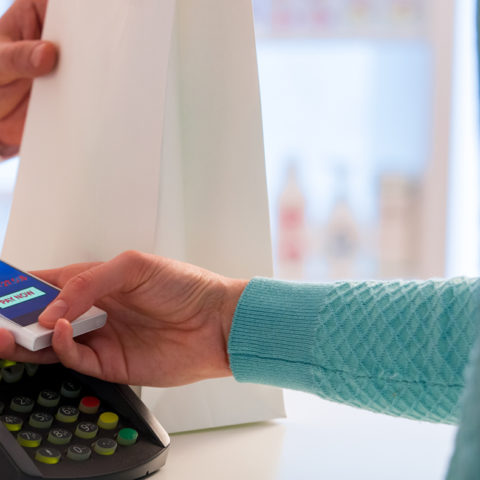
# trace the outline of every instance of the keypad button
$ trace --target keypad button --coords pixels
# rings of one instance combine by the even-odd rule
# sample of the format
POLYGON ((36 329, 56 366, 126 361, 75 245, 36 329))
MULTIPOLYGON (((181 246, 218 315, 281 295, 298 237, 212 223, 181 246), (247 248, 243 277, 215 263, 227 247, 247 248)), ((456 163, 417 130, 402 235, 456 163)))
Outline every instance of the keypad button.
POLYGON ((85 439, 91 439, 95 438, 97 434, 99 429, 97 425, 93 423, 89 422, 82 422, 77 425, 75 432, 75 435, 80 438, 85 439))
POLYGON ((79 410, 83 413, 88 414, 93 414, 97 413, 100 406, 100 401, 97 397, 89 396, 87 397, 83 397, 80 402, 79 406, 79 410))
POLYGON ((97 454, 106 456, 114 454, 116 450, 117 446, 117 442, 110 438, 99 438, 93 445, 94 450, 97 454))
POLYGON ((92 451, 91 450, 88 446, 82 445, 70 445, 67 451, 67 457, 72 460, 77 461, 84 461, 89 459, 91 455, 92 451))
POLYGON ((60 422, 65 423, 73 423, 77 421, 79 416, 79 411, 77 408, 70 406, 61 406, 58 410, 56 415, 56 419, 60 422))
POLYGON ((15 364, 1 369, 2 379, 7 383, 17 383, 22 379, 24 371, 24 364, 15 364))
POLYGON ((28 376, 32 377, 37 373, 39 366, 38 364, 29 363, 25 363, 24 366, 25 366, 25 370, 28 376))
POLYGON ((99 417, 98 422, 97 422, 99 427, 106 430, 112 430, 116 428, 118 424, 119 419, 118 415, 112 412, 103 412, 99 417))
POLYGON ((42 447, 37 450, 35 456, 35 460, 45 464, 56 464, 60 461, 61 457, 61 453, 57 449, 49 447, 42 447))
POLYGON ((29 448, 35 448, 40 446, 42 439, 41 435, 35 432, 23 431, 17 434, 17 440, 21 446, 29 448))
POLYGON ((50 428, 53 422, 53 417, 51 414, 42 412, 35 412, 30 416, 29 421, 29 425, 35 428, 42 429, 46 429, 50 428))
POLYGON ((30 398, 25 396, 16 396, 12 398, 10 405, 10 409, 18 413, 30 413, 33 409, 34 405, 34 401, 30 398))
POLYGON ((38 404, 44 407, 50 408, 51 407, 55 407, 59 404, 60 398, 60 397, 59 393, 55 392, 56 391, 46 389, 41 391, 38 396, 37 401, 38 404))
POLYGON ((23 420, 19 417, 12 415, 5 415, 1 417, 1 419, 3 423, 8 430, 12 432, 20 431, 22 427, 23 423, 23 420))
POLYGON ((135 430, 131 428, 123 428, 118 432, 117 439, 118 444, 122 445, 123 446, 130 446, 136 443, 136 442, 138 438, 138 432, 135 430))
POLYGON ((73 381, 69 380, 63 382, 61 388, 61 392, 60 390, 61 395, 67 398, 77 398, 80 394, 81 390, 81 386, 77 383, 73 381))
POLYGON ((55 445, 64 445, 68 444, 71 440, 72 436, 71 432, 65 429, 61 428, 55 428, 51 430, 50 429, 47 440, 51 443, 55 445))
POLYGON ((4 359, 0 359, 0 368, 4 368, 15 365, 17 363, 14 361, 4 359))

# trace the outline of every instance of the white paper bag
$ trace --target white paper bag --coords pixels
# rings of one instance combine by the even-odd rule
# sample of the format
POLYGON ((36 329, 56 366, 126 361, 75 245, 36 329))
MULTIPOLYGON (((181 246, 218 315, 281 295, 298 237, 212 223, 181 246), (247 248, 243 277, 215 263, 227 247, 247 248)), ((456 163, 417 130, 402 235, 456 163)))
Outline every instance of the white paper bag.
MULTIPOLYGON (((21 152, 21 162, 2 257, 26 269, 47 268, 80 261, 106 260, 127 249, 138 249, 194 263, 226 275, 241 277, 271 274, 271 256, 260 109, 251 5, 249 0, 50 0, 43 37, 58 43, 62 55, 55 74, 35 81, 21 152)), ((238 384, 232 379, 221 379, 173 389, 143 389, 142 396, 169 432, 182 431, 269 419, 285 415, 281 391, 268 387, 238 384)))

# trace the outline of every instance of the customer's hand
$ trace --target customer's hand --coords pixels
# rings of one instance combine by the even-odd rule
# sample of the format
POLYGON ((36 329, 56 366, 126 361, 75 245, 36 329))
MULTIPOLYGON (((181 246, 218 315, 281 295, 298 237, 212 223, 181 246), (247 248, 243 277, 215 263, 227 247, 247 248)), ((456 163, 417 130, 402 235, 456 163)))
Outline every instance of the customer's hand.
POLYGON ((59 360, 65 365, 82 373, 108 380, 127 384, 162 386, 176 386, 204 379, 231 375, 227 351, 227 344, 231 323, 238 300, 247 282, 224 277, 191 265, 137 252, 126 252, 108 262, 97 264, 78 264, 58 269, 39 272, 36 274, 49 282, 64 288, 57 298, 40 317, 40 324, 55 329, 51 348, 38 352, 30 352, 16 345, 11 334, 0 329, 0 357, 21 361, 48 362, 59 360), (70 322, 90 308, 94 303, 108 312, 107 326, 73 340, 70 322))
POLYGON ((0 156, 7 157, 14 155, 18 150, 21 141, 32 83, 32 79, 51 72, 57 62, 57 49, 52 43, 40 40, 48 0, 17 0, 0 19, 0 156))

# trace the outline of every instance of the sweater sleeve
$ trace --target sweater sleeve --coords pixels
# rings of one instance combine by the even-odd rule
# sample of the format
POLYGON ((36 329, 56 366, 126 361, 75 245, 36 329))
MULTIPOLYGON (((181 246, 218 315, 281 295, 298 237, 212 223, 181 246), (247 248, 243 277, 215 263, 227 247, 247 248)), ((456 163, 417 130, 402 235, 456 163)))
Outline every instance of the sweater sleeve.
POLYGON ((326 284, 300 284, 257 278, 248 284, 237 306, 229 340, 229 354, 232 371, 237 381, 267 384, 314 393, 324 398, 377 412, 435 422, 454 423, 458 421, 459 399, 464 386, 464 370, 477 335, 480 309, 480 279, 461 278, 443 281, 341 282, 326 284))

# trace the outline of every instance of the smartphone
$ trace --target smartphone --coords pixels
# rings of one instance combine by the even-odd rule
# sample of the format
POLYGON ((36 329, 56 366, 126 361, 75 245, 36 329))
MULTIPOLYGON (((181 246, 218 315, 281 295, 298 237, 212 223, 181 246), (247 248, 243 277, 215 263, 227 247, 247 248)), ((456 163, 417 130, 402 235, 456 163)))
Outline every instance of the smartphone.
MULTIPOLYGON (((42 349, 51 345, 53 331, 39 325, 38 318, 43 311, 59 294, 60 290, 36 277, 13 266, 0 259, 0 328, 5 328, 13 333, 16 343, 21 345, 30 350, 35 351, 42 349)), ((93 305, 88 311, 72 322, 73 335, 77 336, 102 327, 106 324, 107 313, 93 305)))

